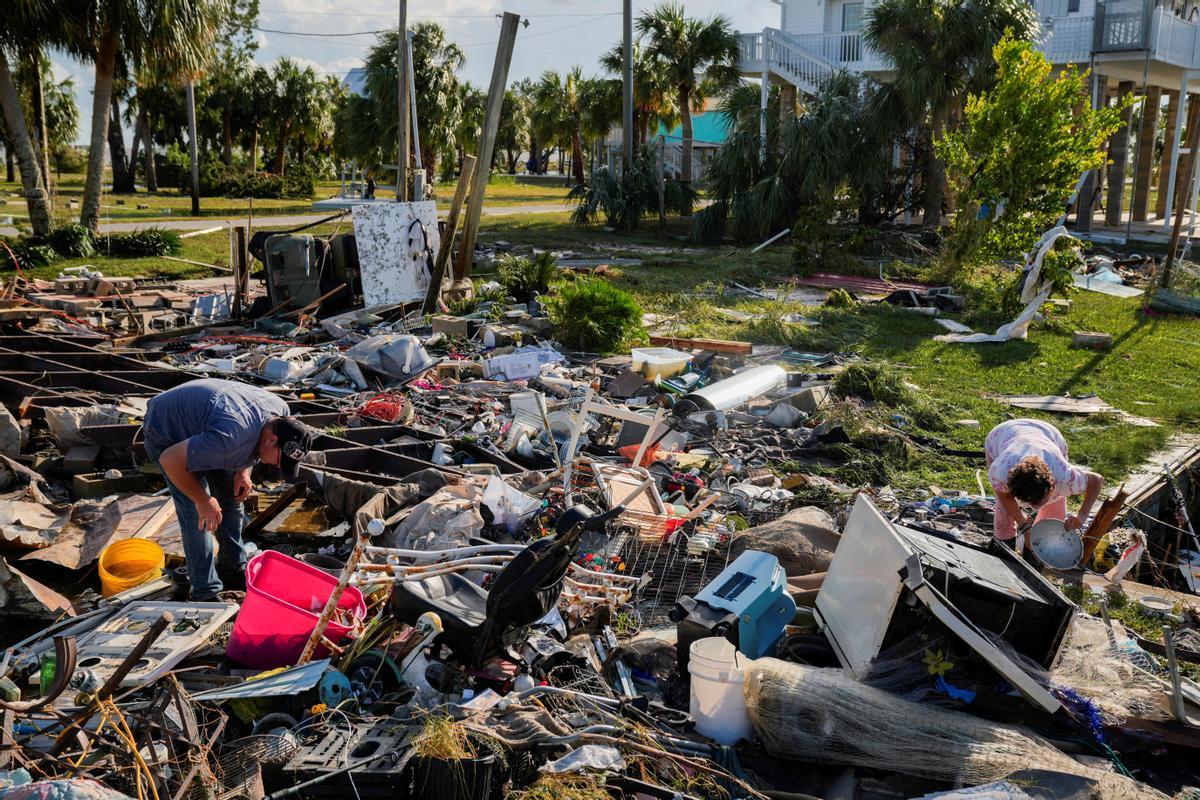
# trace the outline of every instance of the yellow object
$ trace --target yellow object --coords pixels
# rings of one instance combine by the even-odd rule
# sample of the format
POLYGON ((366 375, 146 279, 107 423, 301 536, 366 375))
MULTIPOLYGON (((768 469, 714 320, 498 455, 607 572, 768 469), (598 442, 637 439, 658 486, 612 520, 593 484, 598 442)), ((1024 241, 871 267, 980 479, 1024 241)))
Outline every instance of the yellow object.
POLYGON ((99 561, 99 571, 103 597, 109 597, 148 582, 160 574, 165 564, 165 553, 157 543, 144 539, 125 539, 109 545, 102 551, 99 561))

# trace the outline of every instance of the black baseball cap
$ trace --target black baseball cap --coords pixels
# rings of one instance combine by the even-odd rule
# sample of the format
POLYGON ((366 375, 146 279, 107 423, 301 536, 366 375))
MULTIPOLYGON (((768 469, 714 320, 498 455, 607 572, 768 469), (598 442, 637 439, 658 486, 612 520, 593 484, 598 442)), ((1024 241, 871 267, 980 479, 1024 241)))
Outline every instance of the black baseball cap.
POLYGON ((316 433, 315 429, 291 417, 281 417, 276 419, 274 429, 280 450, 280 468, 286 480, 297 478, 300 463, 311 449, 316 433))

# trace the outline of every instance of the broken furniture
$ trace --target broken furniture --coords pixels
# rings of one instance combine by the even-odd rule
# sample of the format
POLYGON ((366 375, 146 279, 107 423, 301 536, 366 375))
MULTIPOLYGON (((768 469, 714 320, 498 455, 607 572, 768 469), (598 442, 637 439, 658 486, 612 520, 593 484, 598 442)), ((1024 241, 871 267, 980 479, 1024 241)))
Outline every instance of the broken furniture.
POLYGON ((422 614, 433 612, 441 618, 444 630, 437 640, 449 647, 461 659, 476 665, 495 652, 514 643, 514 636, 550 612, 557 603, 581 536, 586 530, 599 530, 610 519, 620 514, 621 506, 600 515, 583 506, 573 506, 560 518, 555 536, 537 540, 516 554, 497 575, 486 590, 457 572, 439 574, 431 571, 431 577, 422 580, 397 583, 390 601, 392 612, 400 619, 413 620, 422 614))
POLYGON ((1002 638, 1012 649, 1046 669, 1052 664, 1075 611, 1074 605, 1009 548, 992 540, 984 549, 889 522, 865 494, 858 495, 816 601, 815 617, 842 665, 861 678, 869 672, 872 660, 882 651, 929 624, 922 618, 929 613, 1037 706, 1053 713, 1061 704, 993 642, 1002 638))

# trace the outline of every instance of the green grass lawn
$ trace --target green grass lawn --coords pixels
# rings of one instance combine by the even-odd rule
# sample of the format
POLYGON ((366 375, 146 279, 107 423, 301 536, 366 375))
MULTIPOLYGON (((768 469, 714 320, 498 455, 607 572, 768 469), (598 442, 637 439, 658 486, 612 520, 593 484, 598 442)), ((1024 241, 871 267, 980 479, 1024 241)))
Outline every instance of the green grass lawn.
MULTIPOLYGON (((101 208, 101 222, 136 221, 160 221, 192 218, 190 197, 175 190, 164 190, 154 193, 140 192, 130 195, 103 194, 101 208), (148 205, 148 209, 139 209, 138 205, 148 205)), ((562 187, 518 184, 510 176, 495 176, 489 184, 486 193, 486 203, 493 206, 517 206, 565 203, 568 189, 562 187)), ((337 195, 340 185, 338 181, 321 181, 312 198, 254 199, 253 204, 254 216, 285 215, 313 213, 312 201, 337 195)), ((70 198, 81 199, 83 190, 83 174, 65 174, 57 181, 54 217, 60 223, 78 220, 78 211, 69 210, 66 203, 70 198)), ((246 216, 250 206, 245 198, 205 197, 201 199, 201 217, 246 216)), ((0 181, 0 197, 7 202, 0 208, 0 220, 10 215, 18 225, 26 222, 25 202, 17 194, 20 190, 19 182, 0 181)), ((456 186, 452 183, 434 185, 435 198, 440 206, 448 206, 456 186)), ((390 196, 387 192, 380 191, 380 196, 390 196)))
MULTIPOLYGON (((1027 341, 971 345, 938 343, 932 337, 943 330, 926 316, 881 305, 866 305, 844 310, 734 296, 723 288, 727 278, 754 287, 778 288, 792 272, 791 247, 780 244, 753 256, 747 248, 690 246, 677 240, 687 224, 674 219, 664 233, 653 224, 634 234, 611 234, 598 227, 576 228, 561 214, 483 218, 481 239, 570 251, 578 255, 639 257, 642 263, 617 269, 615 281, 635 293, 645 310, 671 318, 667 324, 674 334, 745 340, 763 344, 787 344, 803 350, 845 352, 895 365, 922 396, 934 403, 944 424, 922 431, 901 412, 897 420, 889 409, 872 417, 905 430, 929 434, 956 449, 978 450, 992 425, 1012 416, 1040 416, 1061 427, 1070 444, 1073 458, 1115 481, 1141 462, 1176 430, 1200 430, 1200 396, 1193 379, 1200 367, 1200 325, 1191 319, 1145 316, 1140 302, 1080 291, 1073 294, 1070 310, 1048 311, 1048 319, 1034 326, 1027 341), (1159 421, 1160 428, 1137 427, 1108 418, 1043 415, 1011 409, 990 398, 994 394, 1096 394, 1120 410, 1159 421), (1101 353, 1070 348, 1072 330, 1109 331, 1115 338, 1113 349, 1101 353), (763 315, 766 319, 747 323, 732 322, 714 312, 720 306, 763 315), (814 325, 788 324, 780 317, 793 311, 815 321, 814 325), (956 425, 961 418, 978 420, 978 429, 956 425)), ((852 473, 830 471, 834 476, 867 475, 901 489, 922 490, 929 485, 972 490, 983 460, 941 454, 911 446, 904 455, 875 461, 852 473)), ((150 275, 193 277, 208 273, 200 267, 154 258, 120 260, 97 258, 57 262, 35 274, 51 278, 63 267, 90 262, 109 275, 150 275)), ((220 233, 185 239, 185 258, 225 265, 228 255, 227 235, 220 233)), ((313 232, 328 233, 334 226, 325 224, 313 232)))

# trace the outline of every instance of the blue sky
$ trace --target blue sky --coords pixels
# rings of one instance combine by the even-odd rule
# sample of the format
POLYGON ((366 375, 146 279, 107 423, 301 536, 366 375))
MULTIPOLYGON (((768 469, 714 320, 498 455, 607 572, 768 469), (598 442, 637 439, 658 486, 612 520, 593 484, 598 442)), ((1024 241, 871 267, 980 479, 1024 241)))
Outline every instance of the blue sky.
MULTIPOLYGON (((598 56, 621 38, 621 0, 525 0, 518 5, 507 5, 491 0, 409 0, 409 20, 430 19, 441 24, 466 52, 467 62, 461 76, 478 86, 487 87, 500 25, 496 15, 505 10, 520 13, 530 24, 519 30, 509 80, 538 76, 546 69, 565 70, 578 63, 588 72, 598 72, 598 56)), ((261 0, 260 27, 264 29, 327 34, 359 33, 396 26, 398 3, 394 0, 261 0)), ((266 65, 285 55, 312 65, 323 73, 340 75, 360 64, 366 51, 376 39, 370 34, 340 37, 291 35, 273 32, 261 32, 256 60, 266 65)), ((687 0, 687 13, 700 17, 723 12, 739 31, 755 31, 779 24, 779 5, 769 0, 687 0)), ((56 77, 73 76, 81 112, 80 142, 87 141, 90 130, 92 67, 58 54, 54 58, 56 77)), ((653 0, 634 1, 634 13, 653 7, 653 0)))

